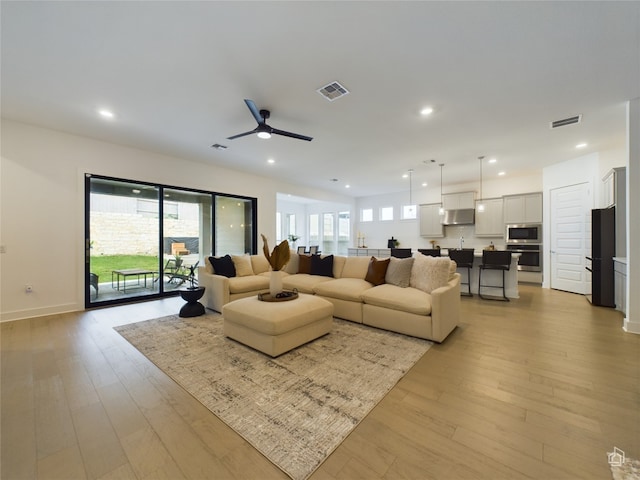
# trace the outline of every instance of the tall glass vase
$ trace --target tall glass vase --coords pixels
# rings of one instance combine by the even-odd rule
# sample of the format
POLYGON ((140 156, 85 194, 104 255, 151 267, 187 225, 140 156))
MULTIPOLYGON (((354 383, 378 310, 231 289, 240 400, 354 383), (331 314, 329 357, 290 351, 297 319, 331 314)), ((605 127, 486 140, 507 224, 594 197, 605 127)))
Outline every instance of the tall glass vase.
POLYGON ((273 270, 275 271, 271 271, 269 287, 270 295, 274 297, 283 291, 283 272, 278 270, 273 270))

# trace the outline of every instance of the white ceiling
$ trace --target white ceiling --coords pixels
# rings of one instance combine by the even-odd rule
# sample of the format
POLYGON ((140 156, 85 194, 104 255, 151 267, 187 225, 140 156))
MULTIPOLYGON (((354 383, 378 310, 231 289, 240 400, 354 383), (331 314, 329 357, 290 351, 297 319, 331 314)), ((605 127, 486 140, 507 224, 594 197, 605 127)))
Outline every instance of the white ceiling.
POLYGON ((410 168, 416 185, 426 180, 439 189, 439 163, 444 163, 445 185, 479 180, 478 156, 495 157, 498 163, 484 166, 484 179, 505 170, 507 178, 587 153, 625 146, 625 101, 640 96, 640 2, 96 2, 2 2, 2 117, 207 163, 229 167, 357 197, 406 190, 408 181, 400 177, 410 168), (315 137, 309 142, 274 136, 268 141, 249 136, 230 141, 226 137, 253 129, 256 123, 242 100, 246 98, 271 111, 270 126, 315 137), (352 93, 331 103, 315 90, 337 79, 352 93), (551 131, 549 122, 582 113, 582 123, 551 131), (95 113, 98 108, 112 108, 117 118, 107 122, 95 113), (421 118, 418 111, 427 104, 436 109, 429 118, 421 118), (224 152, 210 148, 215 142, 229 146, 224 152), (574 149, 582 141, 590 145, 582 151, 574 149))

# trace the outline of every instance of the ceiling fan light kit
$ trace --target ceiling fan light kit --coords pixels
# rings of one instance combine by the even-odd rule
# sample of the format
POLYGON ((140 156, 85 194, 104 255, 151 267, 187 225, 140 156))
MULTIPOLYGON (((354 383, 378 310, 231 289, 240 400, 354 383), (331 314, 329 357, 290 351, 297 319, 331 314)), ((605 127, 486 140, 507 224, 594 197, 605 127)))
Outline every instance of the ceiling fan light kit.
POLYGON ((259 138, 268 139, 274 134, 288 137, 307 141, 311 141, 313 137, 303 135, 273 128, 266 123, 266 121, 270 116, 270 111, 265 109, 259 110, 258 109, 253 101, 245 98, 245 103, 252 114, 258 125, 254 130, 227 137, 228 141, 255 133, 259 138))

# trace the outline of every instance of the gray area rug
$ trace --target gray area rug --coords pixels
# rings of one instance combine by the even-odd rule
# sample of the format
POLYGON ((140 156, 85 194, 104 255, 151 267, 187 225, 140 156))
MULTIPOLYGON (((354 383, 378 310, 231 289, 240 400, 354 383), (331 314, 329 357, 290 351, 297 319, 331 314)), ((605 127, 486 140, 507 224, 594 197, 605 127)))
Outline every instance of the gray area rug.
POLYGON ((313 473, 318 467, 431 346, 430 342, 335 319, 332 333, 274 359, 223 336, 222 317, 214 313, 195 318, 181 318, 177 315, 116 327, 117 331, 156 365, 293 479, 303 480, 313 473))

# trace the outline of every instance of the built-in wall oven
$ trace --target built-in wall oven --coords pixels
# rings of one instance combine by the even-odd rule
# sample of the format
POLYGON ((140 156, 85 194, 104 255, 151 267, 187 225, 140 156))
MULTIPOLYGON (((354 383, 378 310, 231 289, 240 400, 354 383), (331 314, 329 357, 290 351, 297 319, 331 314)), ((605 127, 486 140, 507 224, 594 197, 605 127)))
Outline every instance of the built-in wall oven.
POLYGON ((507 250, 520 254, 518 265, 518 271, 538 272, 542 271, 542 224, 507 224, 505 237, 507 250))
POLYGON ((542 245, 538 244, 507 244, 506 247, 511 252, 520 254, 518 261, 518 271, 538 272, 542 272, 542 245))

